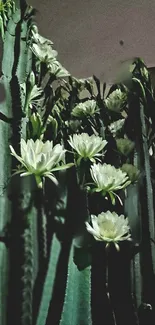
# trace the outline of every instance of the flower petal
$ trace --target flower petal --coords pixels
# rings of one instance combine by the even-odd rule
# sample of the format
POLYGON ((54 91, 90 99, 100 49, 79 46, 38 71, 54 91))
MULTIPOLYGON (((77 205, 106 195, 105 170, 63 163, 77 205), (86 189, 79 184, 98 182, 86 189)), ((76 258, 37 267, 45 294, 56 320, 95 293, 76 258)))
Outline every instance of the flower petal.
POLYGON ((13 147, 10 145, 9 148, 10 146, 11 153, 19 162, 25 166, 23 159, 19 156, 17 155, 13 147))

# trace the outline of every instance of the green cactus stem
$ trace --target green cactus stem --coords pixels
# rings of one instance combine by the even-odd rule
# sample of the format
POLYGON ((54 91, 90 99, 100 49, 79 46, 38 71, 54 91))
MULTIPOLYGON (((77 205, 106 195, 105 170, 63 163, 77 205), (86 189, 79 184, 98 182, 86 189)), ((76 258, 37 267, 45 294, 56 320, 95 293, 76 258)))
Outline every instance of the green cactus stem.
POLYGON ((40 304, 37 317, 36 324, 37 325, 46 325, 47 318, 48 314, 48 310, 50 305, 50 303, 52 296, 54 284, 55 277, 56 275, 56 271, 59 255, 61 247, 59 240, 57 239, 55 235, 54 235, 51 243, 51 247, 50 254, 47 271, 45 278, 45 280, 43 290, 40 304))
POLYGON ((23 284, 22 301, 22 307, 21 324, 24 325, 32 325, 32 311, 33 291, 33 274, 34 270, 33 265, 34 254, 33 249, 33 237, 32 239, 33 231, 33 213, 29 215, 28 219, 28 225, 24 231, 23 237, 24 239, 24 256, 23 275, 22 280, 23 284))
POLYGON ((72 245, 69 261, 68 268, 68 276, 66 290, 64 305, 60 321, 60 325, 73 325, 71 324, 77 325, 81 324, 90 325, 92 324, 91 309, 91 266, 88 267, 83 270, 79 271, 77 267, 73 261, 73 254, 74 250, 72 245))

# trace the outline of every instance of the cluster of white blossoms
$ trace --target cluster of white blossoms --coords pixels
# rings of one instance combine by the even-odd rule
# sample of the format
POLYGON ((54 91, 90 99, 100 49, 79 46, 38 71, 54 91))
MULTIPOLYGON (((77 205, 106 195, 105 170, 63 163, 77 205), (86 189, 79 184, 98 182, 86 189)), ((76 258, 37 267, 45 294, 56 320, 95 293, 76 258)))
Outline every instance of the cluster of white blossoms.
POLYGON ((93 117, 97 112, 98 114, 99 110, 97 106, 96 101, 92 99, 93 100, 88 100, 84 102, 82 102, 76 105, 73 109, 71 115, 75 117, 83 119, 83 118, 92 116, 93 117))
POLYGON ((70 145, 75 151, 78 155, 79 156, 78 163, 80 162, 82 158, 86 160, 88 159, 92 162, 95 162, 95 159, 103 154, 98 153, 103 150, 107 143, 107 141, 102 139, 101 137, 94 135, 94 134, 90 136, 86 133, 81 133, 83 134, 75 134, 72 136, 70 136, 68 141, 70 145))
POLYGON ((43 178, 46 177, 50 178, 57 185, 57 180, 52 172, 58 171, 62 169, 66 169, 72 166, 74 164, 64 164, 66 150, 64 149, 62 145, 58 144, 54 146, 52 141, 46 141, 44 144, 41 140, 37 139, 35 142, 31 139, 26 142, 22 138, 21 143, 21 156, 17 155, 15 151, 10 144, 11 154, 22 164, 22 169, 18 170, 22 177, 23 176, 34 175, 37 183, 38 187, 42 187, 43 178), (61 166, 60 163, 64 163, 61 166))
MULTIPOLYGON (((105 241, 107 247, 112 243, 114 244, 117 250, 119 250, 119 242, 126 240, 131 240, 130 229, 128 223, 128 219, 123 215, 119 215, 115 212, 106 211, 101 213, 97 216, 91 214, 91 220, 92 226, 86 221, 86 227, 88 232, 93 235, 96 240, 101 241, 105 241)), ((131 182, 126 172, 124 172, 120 169, 117 169, 109 164, 104 163, 103 165, 99 163, 92 165, 90 170, 91 176, 94 182, 92 192, 101 192, 105 197, 108 193, 114 205, 115 203, 115 195, 119 198, 115 192, 128 186, 131 182)))
MULTIPOLYGON (((86 133, 74 134, 68 141, 70 145, 74 150, 78 157, 78 160, 85 159, 89 159, 93 164, 90 169, 90 173, 93 181, 91 191, 94 192, 101 192, 105 197, 108 193, 114 205, 115 203, 115 196, 117 196, 115 192, 128 186, 131 182, 126 172, 122 171, 121 169, 117 169, 113 166, 109 164, 95 163, 95 159, 100 156, 102 151, 108 142, 95 135, 90 136, 86 133)), ((73 163, 65 164, 65 153, 66 151, 60 143, 53 146, 53 141, 48 141, 44 142, 38 139, 34 141, 31 139, 26 142, 22 138, 21 143, 21 156, 18 155, 10 144, 11 154, 20 162, 21 167, 17 172, 23 176, 34 175, 36 180, 37 185, 41 188, 43 183, 44 177, 49 177, 57 186, 58 182, 53 172, 69 168, 74 165, 73 163)), ((115 212, 106 211, 101 213, 97 216, 93 215, 91 217, 92 226, 86 221, 86 227, 89 233, 93 235, 96 240, 106 242, 107 246, 113 242, 117 250, 119 250, 118 242, 125 240, 131 240, 131 236, 129 232, 128 219, 122 215, 118 216, 115 212)))
POLYGON ((117 250, 119 250, 119 245, 118 243, 125 240, 130 240, 131 242, 131 238, 130 229, 128 223, 128 219, 123 215, 119 216, 116 212, 112 212, 108 211, 107 212, 103 212, 98 215, 99 216, 91 215, 91 219, 92 227, 87 221, 86 223, 86 227, 88 232, 98 241, 103 241, 107 243, 106 246, 107 247, 112 243, 114 244, 117 250))

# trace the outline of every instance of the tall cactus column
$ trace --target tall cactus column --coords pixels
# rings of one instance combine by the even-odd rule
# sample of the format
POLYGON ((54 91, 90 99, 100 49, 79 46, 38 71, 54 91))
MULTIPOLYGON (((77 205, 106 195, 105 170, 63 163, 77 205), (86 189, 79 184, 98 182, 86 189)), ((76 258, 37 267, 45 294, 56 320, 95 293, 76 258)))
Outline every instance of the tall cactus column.
MULTIPOLYGON (((4 229, 8 222, 10 222, 9 232, 10 232, 8 247, 5 246, 5 243, 1 243, 0 266, 2 273, 5 277, 2 281, 5 294, 2 298, 1 304, 2 308, 0 323, 6 325, 6 317, 8 314, 8 324, 21 324, 21 319, 23 324, 32 324, 29 320, 25 322, 24 317, 21 318, 24 308, 21 304, 22 299, 25 299, 21 291, 25 284, 25 270, 23 271, 21 267, 28 257, 28 252, 24 252, 24 245, 30 238, 26 235, 30 232, 27 228, 31 227, 31 223, 28 224, 24 233, 25 221, 25 210, 22 208, 23 200, 25 201, 25 196, 22 192, 22 185, 20 180, 16 179, 12 179, 8 188, 10 193, 7 193, 6 188, 8 184, 12 169, 16 168, 16 162, 13 160, 11 167, 11 158, 9 146, 11 142, 19 154, 19 147, 21 135, 21 129, 23 133, 24 117, 23 107, 24 99, 24 95, 21 90, 21 85, 26 82, 27 77, 31 70, 32 59, 32 55, 27 43, 28 39, 28 33, 31 23, 31 8, 26 5, 25 1, 6 1, 2 1, 3 7, 1 14, 1 26, 3 42, 2 76, 1 78, 5 88, 6 94, 6 99, 1 105, 1 111, 4 115, 5 119, 0 122, 0 131, 1 151, 0 167, 1 173, 0 177, 1 183, 0 182, 1 190, 0 217, 1 237, 5 236, 4 229), (6 312, 6 300, 5 296, 7 295, 6 279, 8 272, 8 248, 10 252, 9 293, 8 307, 9 313, 6 312), (21 278, 23 274, 23 283, 21 278), (29 15, 26 14, 29 10, 29 15)), ((3 289, 1 293, 3 296, 3 289)))
MULTIPOLYGON (((8 256, 9 258, 8 251, 8 240, 7 236, 8 230, 8 225, 10 221, 11 215, 11 206, 10 202, 8 198, 7 187, 9 181, 11 170, 11 162, 8 144, 11 134, 11 125, 1 120, 0 121, 0 146, 1 150, 0 159, 0 289, 1 287, 0 294, 0 323, 6 325, 7 306, 8 284, 8 256)), ((3 113, 7 112, 10 116, 9 107, 8 105, 8 110, 6 110, 6 103, 0 103, 0 109, 3 113)))

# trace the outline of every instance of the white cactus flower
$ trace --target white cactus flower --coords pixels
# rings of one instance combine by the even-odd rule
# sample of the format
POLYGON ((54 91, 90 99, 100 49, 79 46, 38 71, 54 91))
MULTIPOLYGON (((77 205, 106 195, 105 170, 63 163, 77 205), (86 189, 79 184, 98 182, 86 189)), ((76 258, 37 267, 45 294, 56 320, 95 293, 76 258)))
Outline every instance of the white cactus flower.
POLYGON ((94 187, 91 192, 102 192, 102 196, 103 195, 109 194, 113 204, 115 204, 115 196, 117 196, 118 197, 115 192, 128 186, 131 182, 128 177, 126 172, 124 172, 120 169, 117 169, 113 166, 109 164, 104 163, 103 165, 99 163, 98 164, 94 164, 92 165, 90 170, 91 176, 94 182, 94 187))
POLYGON ((94 135, 94 134, 90 136, 86 133, 81 133, 83 134, 75 134, 72 136, 70 136, 70 140, 68 140, 69 143, 71 147, 75 150, 79 157, 79 162, 82 158, 86 160, 88 159, 92 161, 92 162, 96 162, 94 158, 101 156, 102 154, 98 153, 106 146, 107 142, 107 141, 102 139, 101 137, 94 135))
POLYGON ((71 115, 79 118, 83 118, 89 116, 94 116, 97 112, 98 114, 99 110, 98 108, 95 100, 87 100, 87 101, 77 104, 73 109, 71 114, 73 114, 71 115))
POLYGON ((42 181, 44 177, 49 177, 55 184, 59 184, 52 172, 68 168, 74 164, 66 164, 59 165, 60 161, 64 163, 65 155, 65 149, 63 149, 62 145, 58 144, 53 147, 53 141, 46 141, 44 144, 41 140, 37 139, 35 142, 31 139, 26 142, 24 139, 21 139, 21 156, 17 155, 15 151, 11 145, 10 146, 11 154, 20 162, 23 167, 19 172, 22 176, 26 176, 34 174, 38 187, 42 187, 42 181))
POLYGON ((92 227, 87 221, 86 223, 86 227, 88 232, 93 235, 94 238, 98 241, 104 241, 107 243, 106 247, 110 245, 110 242, 114 244, 117 250, 119 250, 119 245, 117 244, 121 241, 127 240, 131 240, 131 238, 130 229, 128 224, 128 220, 124 215, 120 215, 120 217, 116 212, 112 212, 108 211, 107 212, 103 212, 98 215, 99 216, 91 215, 91 217, 92 227))
POLYGON ((119 89, 117 89, 111 93, 105 100, 105 103, 108 109, 112 111, 117 112, 119 113, 123 107, 127 99, 127 98, 126 94, 119 89))

